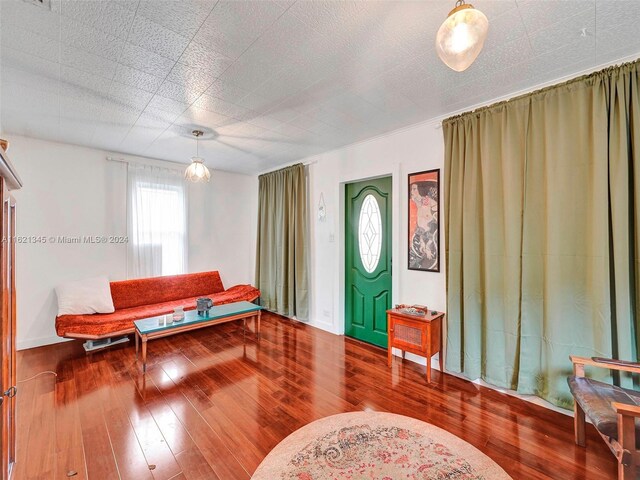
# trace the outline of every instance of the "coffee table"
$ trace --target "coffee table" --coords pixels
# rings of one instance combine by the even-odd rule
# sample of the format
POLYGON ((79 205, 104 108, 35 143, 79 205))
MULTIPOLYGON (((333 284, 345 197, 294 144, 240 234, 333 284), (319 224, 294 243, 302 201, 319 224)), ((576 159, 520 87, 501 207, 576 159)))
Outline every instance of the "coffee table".
POLYGON ((236 320, 243 319, 243 334, 246 327, 246 320, 253 317, 255 321, 256 338, 260 337, 260 320, 262 307, 246 301, 242 301, 212 307, 207 315, 199 315, 196 310, 186 311, 184 319, 174 323, 172 314, 163 315, 134 321, 135 329, 136 358, 138 355, 139 343, 142 342, 142 353, 143 371, 146 373, 147 342, 152 339, 164 337, 180 333, 236 320))

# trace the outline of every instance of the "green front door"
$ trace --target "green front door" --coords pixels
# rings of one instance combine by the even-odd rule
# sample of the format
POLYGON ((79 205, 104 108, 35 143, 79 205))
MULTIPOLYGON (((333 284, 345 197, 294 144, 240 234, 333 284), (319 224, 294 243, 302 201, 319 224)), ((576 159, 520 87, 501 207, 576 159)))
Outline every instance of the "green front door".
POLYGON ((383 347, 387 348, 387 331, 386 310, 391 307, 391 274, 392 266, 391 243, 391 177, 347 184, 345 191, 346 220, 345 239, 345 335, 383 347))

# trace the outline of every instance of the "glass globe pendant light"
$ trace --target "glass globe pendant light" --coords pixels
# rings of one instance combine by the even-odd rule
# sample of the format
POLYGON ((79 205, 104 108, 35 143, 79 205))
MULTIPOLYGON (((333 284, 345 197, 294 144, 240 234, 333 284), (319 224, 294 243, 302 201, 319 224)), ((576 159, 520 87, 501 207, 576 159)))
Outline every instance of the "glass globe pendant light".
POLYGON ((466 4, 464 0, 458 0, 455 7, 449 14, 447 18, 439 28, 436 39, 436 49, 440 58, 447 66, 456 71, 461 72, 465 70, 475 61, 482 49, 488 32, 488 21, 486 16, 470 4, 466 4))
POLYGON ((194 130, 192 133, 196 140, 196 156, 191 158, 191 164, 187 168, 185 172, 185 179, 194 183, 201 182, 209 182, 211 177, 210 171, 208 169, 204 164, 203 158, 199 157, 198 142, 199 137, 203 135, 203 132, 199 130, 194 130))

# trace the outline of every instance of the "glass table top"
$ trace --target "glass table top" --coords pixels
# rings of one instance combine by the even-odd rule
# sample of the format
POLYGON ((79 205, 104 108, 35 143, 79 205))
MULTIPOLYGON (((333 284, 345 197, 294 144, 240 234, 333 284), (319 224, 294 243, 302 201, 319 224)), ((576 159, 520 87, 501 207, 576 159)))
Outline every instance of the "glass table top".
POLYGON ((261 306, 246 301, 238 302, 221 305, 214 305, 209 311, 208 315, 199 315, 196 310, 189 310, 184 312, 184 319, 180 321, 174 322, 172 313, 167 314, 134 321, 136 329, 142 334, 152 333, 180 327, 186 325, 200 323, 240 314, 254 312, 262 309, 261 306))

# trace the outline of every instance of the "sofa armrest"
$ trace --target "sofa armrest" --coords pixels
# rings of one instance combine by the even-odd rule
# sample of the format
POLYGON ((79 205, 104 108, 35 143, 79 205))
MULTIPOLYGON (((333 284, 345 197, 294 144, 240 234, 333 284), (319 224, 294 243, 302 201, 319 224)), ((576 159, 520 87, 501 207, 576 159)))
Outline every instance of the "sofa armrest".
POLYGON ((614 370, 623 371, 631 373, 636 373, 640 374, 640 363, 597 357, 588 358, 575 356, 571 355, 570 358, 574 367, 574 374, 577 376, 584 376, 584 366, 592 366, 614 370))

